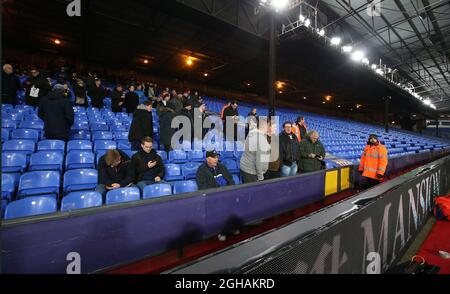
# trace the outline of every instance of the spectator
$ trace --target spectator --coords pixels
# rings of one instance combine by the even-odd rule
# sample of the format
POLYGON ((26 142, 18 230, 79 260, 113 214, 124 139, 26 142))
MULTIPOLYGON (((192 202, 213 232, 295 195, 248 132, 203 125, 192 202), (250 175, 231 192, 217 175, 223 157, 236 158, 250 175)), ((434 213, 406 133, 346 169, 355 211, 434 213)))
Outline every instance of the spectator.
POLYGON ((175 111, 171 108, 170 109, 169 102, 170 96, 167 92, 163 97, 163 99, 158 106, 157 113, 159 118, 160 136, 160 145, 164 145, 165 151, 169 152, 171 148, 171 142, 173 131, 171 126, 172 120, 175 115, 175 111))
POLYGON ((3 66, 2 85, 2 103, 10 104, 15 105, 17 104, 17 92, 20 88, 20 81, 18 77, 14 74, 14 70, 12 66, 10 64, 6 64, 3 66))
POLYGON ((293 176, 297 174, 298 167, 297 163, 300 159, 299 143, 295 134, 292 133, 292 122, 285 122, 283 126, 283 130, 280 135, 279 139, 280 149, 279 147, 281 166, 280 172, 281 177, 293 176))
POLYGON ((193 133, 194 140, 203 140, 209 129, 209 128, 204 127, 204 122, 208 115, 206 113, 206 109, 207 105, 203 102, 199 102, 199 107, 194 109, 194 118, 193 123, 194 121, 194 127, 196 121, 200 121, 199 122, 201 126, 201 134, 200 132, 196 133, 194 128, 193 133), (200 139, 199 135, 200 136, 202 137, 200 139))
POLYGON ((220 116, 223 121, 225 120, 224 113, 225 109, 226 109, 231 106, 231 101, 228 101, 223 107, 221 111, 221 116, 220 116))
POLYGON ((125 98, 125 94, 123 90, 123 88, 121 84, 117 84, 115 89, 112 91, 111 95, 112 107, 112 111, 116 113, 122 111, 122 105, 124 104, 125 98))
POLYGON ((25 81, 24 86, 26 90, 25 99, 27 104, 35 107, 40 105, 40 99, 48 94, 51 88, 51 86, 49 82, 36 68, 32 68, 30 72, 31 76, 25 81))
POLYGON ((174 113, 179 113, 184 108, 183 104, 182 95, 177 95, 176 92, 173 91, 172 93, 172 97, 169 102, 169 107, 173 109, 176 112, 174 113), (176 94, 173 94, 174 93, 176 94))
POLYGON ((224 186, 234 185, 235 184, 232 176, 228 170, 223 164, 219 163, 219 154, 215 151, 206 151, 206 162, 200 166, 197 172, 196 179, 199 190, 205 189, 216 188, 224 186))
POLYGON ((134 113, 134 112, 139 104, 139 96, 136 94, 134 85, 130 85, 132 86, 129 86, 129 91, 125 96, 125 101, 124 105, 126 109, 127 114, 134 113))
POLYGON ((152 97, 156 97, 154 88, 153 83, 150 83, 147 87, 147 97, 152 98, 152 97))
POLYGON ((359 167, 359 171, 361 175, 367 179, 367 188, 373 187, 378 184, 383 180, 386 170, 388 163, 388 153, 386 147, 382 144, 380 142, 376 134, 371 134, 368 141, 361 158, 359 167))
POLYGON ((70 101, 74 100, 73 99, 73 97, 71 91, 70 92, 69 87, 66 81, 61 79, 56 83, 62 84, 64 87, 64 94, 65 98, 69 100, 70 101))
POLYGON ((142 138, 147 137, 153 138, 153 124, 152 103, 149 101, 147 101, 142 104, 138 106, 137 110, 134 113, 132 122, 130 128, 128 137, 132 147, 132 150, 139 150, 142 138))
POLYGON ((133 182, 134 180, 134 170, 130 160, 129 156, 120 150, 114 150, 112 149, 107 151, 105 155, 100 158, 98 164, 98 184, 95 191, 101 193, 104 199, 107 192, 115 189, 134 186, 133 182))
POLYGON ((245 135, 247 136, 250 130, 254 129, 256 127, 258 118, 257 111, 257 109, 256 108, 252 108, 252 109, 249 113, 247 117, 247 124, 249 125, 246 125, 245 135))
POLYGON ((233 101, 229 107, 225 109, 223 114, 224 120, 224 125, 223 123, 224 131, 224 137, 226 141, 234 140, 235 142, 237 139, 237 124, 239 120, 238 105, 237 101, 233 101), (227 133, 227 128, 228 128, 234 132, 233 138, 232 135, 227 133), (228 120, 231 124, 232 125, 228 125, 228 120))
POLYGON ((324 166, 325 150, 323 144, 319 140, 319 135, 316 131, 312 131, 307 134, 305 139, 300 142, 300 169, 301 173, 305 173, 317 171, 321 170, 324 166))
POLYGON ((103 101, 106 95, 104 87, 101 84, 101 80, 99 79, 95 79, 95 82, 93 87, 88 90, 88 93, 91 99, 91 103, 92 107, 97 108, 103 108, 103 101))
POLYGON ((86 88, 88 92, 88 93, 92 91, 95 88, 96 84, 96 74, 90 71, 89 71, 87 76, 86 79, 86 88))
POLYGON ((142 84, 138 84, 136 88, 135 94, 136 93, 138 95, 139 99, 139 104, 143 104, 147 99, 145 96, 144 91, 144 87, 146 86, 142 84))
POLYGON ((38 116, 44 121, 44 127, 46 139, 59 140, 67 141, 69 137, 70 129, 74 122, 74 112, 71 101, 64 96, 64 86, 60 84, 56 84, 48 95, 42 99, 38 112, 38 116))
POLYGON ((306 138, 307 134, 307 128, 304 117, 303 116, 299 116, 297 119, 296 123, 292 126, 292 130, 293 132, 296 136, 298 140, 299 143, 300 141, 301 143, 302 139, 306 138))
MULTIPOLYGON (((271 159, 269 163, 267 172, 264 175, 264 179, 266 180, 278 178, 280 177, 280 157, 279 150, 275 150, 271 148, 271 159)), ((269 126, 269 130, 267 136, 267 140, 270 145, 273 142, 277 142, 279 136, 276 134, 277 128, 275 124, 270 124, 269 126)))
POLYGON ((88 103, 86 95, 86 91, 83 80, 81 79, 77 79, 76 84, 73 85, 73 89, 75 97, 75 105, 78 106, 87 107, 88 105, 88 103))
POLYGON ((267 135, 269 130, 267 120, 261 118, 258 122, 259 126, 250 132, 245 142, 245 149, 240 161, 240 169, 242 178, 244 183, 250 183, 264 180, 264 175, 267 171, 270 160, 270 153, 271 149, 267 139, 267 135))
POLYGON ((145 186, 161 182, 164 176, 164 168, 161 157, 157 153, 156 151, 152 149, 153 145, 153 141, 151 137, 146 137, 142 139, 141 144, 142 149, 137 152, 131 159, 135 173, 135 182, 137 182, 137 186, 143 191, 145 186))

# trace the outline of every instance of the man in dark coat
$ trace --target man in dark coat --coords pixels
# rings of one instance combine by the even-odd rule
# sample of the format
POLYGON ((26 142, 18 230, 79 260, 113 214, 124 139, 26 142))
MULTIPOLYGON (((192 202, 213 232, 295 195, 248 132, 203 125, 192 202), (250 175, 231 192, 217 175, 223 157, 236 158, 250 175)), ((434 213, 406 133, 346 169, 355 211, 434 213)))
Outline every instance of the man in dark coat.
POLYGON ((96 191, 102 194, 103 198, 105 198, 105 196, 108 191, 120 188, 129 187, 133 186, 134 176, 134 169, 131 163, 129 156, 120 150, 111 150, 113 149, 107 151, 105 155, 100 158, 98 164, 98 184, 95 190, 96 191))
POLYGON ((132 85, 129 87, 129 91, 125 96, 125 101, 124 105, 128 114, 133 113, 135 113, 134 112, 139 104, 139 97, 137 93, 135 91, 135 87, 136 86, 132 85))
POLYGON ((25 81, 24 86, 26 90, 25 97, 26 104, 35 107, 40 105, 40 99, 48 94, 51 88, 51 86, 49 82, 37 69, 33 68, 30 72, 31 76, 25 81))
POLYGON ((169 107, 173 109, 176 113, 180 112, 183 108, 183 99, 181 94, 177 95, 176 92, 175 92, 169 102, 169 107))
POLYGON ((75 97, 75 103, 73 103, 77 106, 86 107, 88 107, 88 100, 86 94, 86 89, 84 83, 85 82, 81 79, 77 79, 73 85, 73 89, 75 97))
POLYGON ((200 166, 198 170, 196 175, 196 179, 199 190, 206 189, 214 188, 218 188, 223 186, 227 186, 234 185, 235 183, 231 174, 228 170, 223 164, 219 163, 219 154, 215 151, 206 151, 206 162, 200 166))
POLYGON ((95 79, 95 83, 93 87, 88 88, 88 95, 89 95, 91 99, 91 103, 92 107, 97 108, 103 108, 103 101, 105 97, 105 90, 101 84, 101 80, 99 79, 95 79))
POLYGON ((117 84, 115 89, 112 91, 111 95, 112 107, 112 111, 116 113, 122 111, 122 106, 125 100, 125 94, 123 90, 123 88, 121 84, 117 84))
POLYGON ((5 64, 3 67, 2 82, 2 103, 16 105, 17 103, 17 91, 19 90, 20 86, 20 81, 19 79, 14 73, 13 67, 9 64, 5 64))
POLYGON ((164 166, 161 158, 156 151, 152 149, 153 145, 153 141, 151 137, 146 137, 142 139, 141 144, 142 149, 133 155, 131 160, 133 165, 135 176, 135 182, 137 182, 137 186, 143 191, 146 186, 152 184, 161 182, 164 176, 164 166))
POLYGON ((317 171, 322 170, 324 162, 323 161, 325 157, 325 149, 323 145, 319 140, 319 135, 316 131, 312 131, 306 135, 306 139, 302 140, 300 144, 300 154, 301 158, 299 162, 300 162, 300 166, 299 166, 301 173, 305 173, 317 171))
POLYGON ((300 158, 300 153, 299 144, 298 140, 296 136, 292 131, 292 122, 285 122, 283 126, 283 130, 279 137, 279 142, 280 148, 279 148, 281 164, 281 177, 293 176, 297 174, 298 167, 297 163, 300 158))
POLYGON ((128 138, 131 144, 133 150, 139 150, 141 147, 141 140, 145 137, 149 137, 153 138, 153 124, 152 107, 152 103, 149 101, 147 101, 142 104, 138 106, 137 110, 134 113, 132 122, 130 128, 128 138))
POLYGON ((38 116, 44 121, 44 127, 46 139, 59 140, 67 141, 69 137, 70 129, 74 122, 74 112, 71 101, 64 96, 64 86, 60 84, 56 84, 48 95, 42 99, 38 112, 38 116))
POLYGON ((237 101, 233 101, 230 106, 224 109, 223 116, 224 138, 227 141, 232 140, 236 141, 237 139, 237 125, 239 113, 238 112, 238 105, 237 101), (227 135, 227 128, 233 129, 234 131, 234 136, 231 136, 231 134, 227 135), (231 125, 227 126, 227 120, 231 125), (229 136, 230 138, 227 137, 229 136))
POLYGON ((160 144, 164 146, 166 152, 170 151, 171 147, 171 141, 173 133, 173 129, 171 127, 172 120, 175 115, 175 111, 170 107, 168 102, 170 98, 170 94, 165 94, 162 101, 158 104, 157 113, 159 118, 160 134, 160 144))

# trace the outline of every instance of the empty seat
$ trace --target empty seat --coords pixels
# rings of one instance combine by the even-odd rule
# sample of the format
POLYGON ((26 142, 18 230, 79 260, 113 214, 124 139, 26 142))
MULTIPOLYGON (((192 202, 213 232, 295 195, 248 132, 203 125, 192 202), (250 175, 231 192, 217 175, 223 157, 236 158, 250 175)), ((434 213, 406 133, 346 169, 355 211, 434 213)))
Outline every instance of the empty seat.
POLYGON ((182 167, 182 172, 184 179, 188 180, 191 179, 195 179, 196 177, 197 171, 201 163, 195 162, 188 162, 190 163, 183 164, 182 167))
POLYGON ((104 124, 99 124, 93 123, 95 124, 91 125, 91 128, 90 128, 92 132, 105 132, 109 131, 109 129, 108 125, 104 124))
POLYGON ((6 141, 10 139, 10 130, 8 129, 2 128, 1 131, 1 140, 2 142, 6 141))
POLYGON ((100 131, 96 131, 98 132, 94 132, 93 136, 93 140, 95 141, 98 140, 113 140, 113 134, 110 132, 100 131))
POLYGON ((73 192, 65 196, 62 200, 61 207, 61 211, 69 211, 88 208, 94 207, 98 207, 102 206, 102 196, 100 193, 91 191, 81 191, 77 192, 73 192))
POLYGON ((6 152, 2 153, 2 172, 5 173, 20 173, 24 172, 27 166, 27 161, 26 154, 13 152, 6 152))
POLYGON ((106 195, 106 205, 121 203, 140 200, 140 192, 139 188, 135 187, 130 187, 128 188, 122 188, 116 189, 109 191, 106 195))
POLYGON ((205 161, 205 156, 203 151, 199 150, 195 150, 193 151, 189 151, 188 154, 188 160, 191 162, 201 162, 205 161))
POLYGON ((165 174, 164 179, 167 181, 172 181, 183 180, 183 177, 181 171, 181 167, 177 164, 165 164, 164 166, 165 170, 165 174))
POLYGON ((35 142, 32 140, 9 140, 5 142, 4 142, 2 146, 2 150, 5 151, 11 151, 23 153, 28 155, 34 152, 35 150, 35 142))
POLYGON ((26 197, 34 195, 46 194, 59 195, 60 181, 60 173, 56 171, 33 171, 25 173, 20 177, 19 184, 19 189, 18 194, 20 198, 26 197))
POLYGON ((37 149, 39 151, 57 151, 64 152, 65 150, 65 142, 61 140, 43 140, 38 142, 37 149))
POLYGON ((67 152, 70 153, 70 152, 75 150, 80 151, 92 151, 92 142, 91 142, 87 140, 72 140, 68 142, 67 147, 67 152))
POLYGON ((54 197, 38 196, 34 196, 23 199, 17 200, 10 203, 6 208, 5 215, 5 219, 9 219, 23 217, 52 213, 56 212, 57 208, 57 202, 54 197))
POLYGON ((91 135, 89 131, 85 130, 74 130, 76 131, 71 131, 71 133, 69 137, 70 140, 89 140, 91 139, 91 135))
POLYGON ((30 129, 16 129, 11 132, 11 139, 30 140, 34 140, 32 141, 37 142, 39 139, 39 131, 30 129))
POLYGON ((116 149, 117 147, 115 142, 110 140, 98 140, 94 142, 94 152, 96 153, 101 150, 105 150, 116 149))
POLYGON ((57 170, 61 172, 64 158, 62 153, 58 151, 39 151, 39 152, 32 154, 30 158, 30 171, 43 170, 57 170))
POLYGON ((230 173, 239 173, 240 171, 238 164, 235 160, 231 159, 226 159, 222 161, 222 164, 227 168, 230 173))
POLYGON ((17 122, 12 120, 2 119, 2 123, 1 127, 5 129, 12 130, 17 128, 17 122))
POLYGON ((169 161, 173 163, 183 163, 187 162, 187 155, 185 151, 181 150, 172 150, 174 151, 169 151, 169 161))
POLYGON ((128 142, 128 132, 114 132, 114 137, 116 141, 119 140, 127 140, 128 142))
POLYGON ((66 170, 75 169, 94 169, 95 167, 95 157, 94 153, 87 151, 80 151, 76 150, 67 154, 66 158, 65 165, 66 170))
POLYGON ((39 119, 40 120, 25 120, 20 123, 20 128, 25 129, 31 129, 38 130, 40 133, 44 128, 44 122, 39 119))
POLYGON ((117 142, 117 148, 121 150, 131 150, 131 143, 129 141, 125 140, 121 140, 117 142))
POLYGON ((149 185, 144 188, 143 195, 143 199, 155 198, 159 197, 172 195, 172 188, 170 184, 160 183, 157 184, 149 185))
POLYGON ((1 176, 2 181, 1 185, 2 199, 6 199, 11 202, 15 189, 14 177, 12 175, 8 174, 2 173, 2 178, 1 176))
POLYGON ((173 194, 177 194, 194 192, 198 190, 197 184, 196 181, 190 180, 186 181, 182 181, 176 182, 173 184, 173 194))
POLYGON ((74 170, 70 170, 64 173, 64 179, 63 188, 65 194, 73 191, 92 190, 97 186, 98 180, 98 175, 97 170, 93 169, 76 169, 74 170))
POLYGON ((168 161, 167 152, 162 150, 157 150, 159 151, 156 151, 159 156, 160 156, 162 161, 164 162, 162 163, 167 163, 168 161))

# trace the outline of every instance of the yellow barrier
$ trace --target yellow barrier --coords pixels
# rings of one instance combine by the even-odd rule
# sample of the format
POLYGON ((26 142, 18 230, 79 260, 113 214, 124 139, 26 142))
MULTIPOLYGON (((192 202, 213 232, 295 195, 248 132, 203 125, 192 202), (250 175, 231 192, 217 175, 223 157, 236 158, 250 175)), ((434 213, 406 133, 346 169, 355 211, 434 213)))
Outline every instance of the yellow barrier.
POLYGON ((351 185, 351 178, 350 173, 352 168, 348 166, 342 168, 329 171, 326 172, 325 177, 325 196, 328 196, 350 189, 351 185))

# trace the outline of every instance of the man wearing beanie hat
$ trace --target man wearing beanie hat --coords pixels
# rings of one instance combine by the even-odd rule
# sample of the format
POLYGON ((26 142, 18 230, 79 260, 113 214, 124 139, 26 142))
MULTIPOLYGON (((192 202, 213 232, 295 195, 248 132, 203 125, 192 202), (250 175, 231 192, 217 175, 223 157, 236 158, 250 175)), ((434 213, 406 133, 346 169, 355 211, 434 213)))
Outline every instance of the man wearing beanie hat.
POLYGON ((64 85, 60 84, 56 84, 48 95, 42 98, 37 115, 44 121, 44 128, 46 139, 67 141, 69 138, 70 129, 74 122, 74 112, 71 101, 65 97, 64 91, 65 89, 64 85))
POLYGON ((361 158, 359 167, 359 171, 362 176, 367 178, 367 185, 369 188, 374 186, 378 184, 383 180, 386 170, 388 162, 388 154, 387 150, 385 146, 381 144, 376 134, 371 134, 368 141, 361 158))

